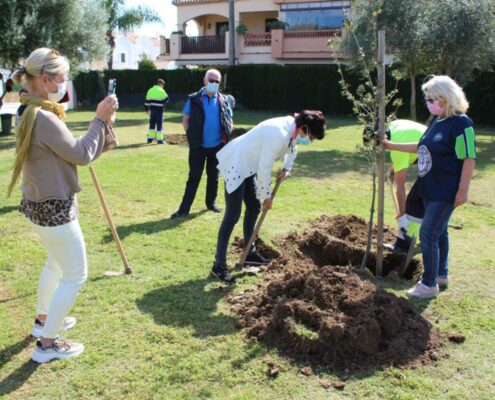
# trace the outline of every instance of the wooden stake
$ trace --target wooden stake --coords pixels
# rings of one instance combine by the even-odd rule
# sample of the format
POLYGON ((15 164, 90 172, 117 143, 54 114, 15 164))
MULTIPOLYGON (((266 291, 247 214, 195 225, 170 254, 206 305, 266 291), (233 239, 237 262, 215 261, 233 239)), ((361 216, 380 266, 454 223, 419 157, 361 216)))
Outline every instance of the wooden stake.
POLYGON ((385 134, 385 31, 381 29, 378 33, 378 67, 377 96, 379 103, 379 135, 380 145, 377 151, 378 194, 377 227, 377 240, 376 271, 376 276, 381 276, 383 267, 383 239, 384 217, 385 168, 385 153, 383 145, 383 141, 385 134))
MULTIPOLYGON (((125 253, 121 242, 112 219, 105 199, 94 169, 90 166, 89 168, 93 181, 95 187, 98 195, 113 237, 117 246, 118 251, 123 263, 124 267, 124 274, 132 274, 132 270, 130 266, 125 253)), ((119 272, 108 271, 104 275, 113 276, 121 275, 123 273, 119 272)))

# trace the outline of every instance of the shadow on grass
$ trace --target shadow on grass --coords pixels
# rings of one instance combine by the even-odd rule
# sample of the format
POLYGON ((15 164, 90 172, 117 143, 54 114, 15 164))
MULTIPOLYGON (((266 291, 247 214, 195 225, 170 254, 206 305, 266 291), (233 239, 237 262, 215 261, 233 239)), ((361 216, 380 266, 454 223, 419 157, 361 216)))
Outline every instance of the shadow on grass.
POLYGON ((217 303, 230 291, 230 287, 205 288, 212 281, 206 277, 205 279, 187 281, 179 284, 159 288, 145 294, 137 303, 138 308, 144 312, 152 315, 156 324, 164 325, 182 328, 192 328, 194 337, 204 338, 214 336, 229 335, 235 333, 234 318, 217 313, 217 303))
POLYGON ((34 292, 30 292, 32 293, 27 293, 17 296, 4 299, 0 299, 0 304, 6 303, 20 299, 26 298, 31 296, 35 294, 34 292))
POLYGON ((7 137, 0 137, 0 150, 8 150, 14 148, 15 148, 16 144, 15 139, 13 136, 9 136, 7 137))
MULTIPOLYGON (((186 217, 173 219, 165 218, 155 221, 150 221, 139 224, 135 224, 124 226, 116 227, 118 233, 121 240, 133 233, 152 234, 176 228, 185 222, 189 221, 207 212, 207 210, 202 210, 190 214, 186 217)), ((109 230, 103 238, 103 243, 107 243, 113 241, 113 238, 109 230)))
MULTIPOLYGON (((121 128, 132 127, 132 126, 136 127, 148 123, 147 119, 143 117, 142 119, 129 119, 117 120, 116 124, 115 124, 114 128, 118 135, 118 129, 121 128)), ((72 131, 84 131, 88 129, 91 120, 86 121, 70 121, 66 122, 67 127, 72 131)), ((143 133, 147 132, 146 128, 143 133)))
MULTIPOLYGON (((34 339, 31 335, 27 335, 26 337, 17 343, 0 350, 0 369, 10 361, 14 356, 18 354, 22 351, 32 343, 34 339)), ((0 394, 2 393, 0 390, 0 394)), ((0 386, 1 388, 1 383, 0 386)))
POLYGON ((6 395, 15 391, 24 385, 26 382, 37 369, 41 365, 31 360, 27 360, 24 364, 1 381, 0 382, 0 396, 6 395))
POLYGON ((351 154, 347 152, 335 150, 327 151, 311 151, 299 152, 294 165, 294 175, 300 177, 307 177, 317 179, 327 178, 334 175, 351 171, 363 174, 368 174, 368 165, 365 159, 355 154, 351 154))
POLYGON ((19 209, 19 206, 5 206, 0 208, 0 215, 5 214, 16 211, 19 209))

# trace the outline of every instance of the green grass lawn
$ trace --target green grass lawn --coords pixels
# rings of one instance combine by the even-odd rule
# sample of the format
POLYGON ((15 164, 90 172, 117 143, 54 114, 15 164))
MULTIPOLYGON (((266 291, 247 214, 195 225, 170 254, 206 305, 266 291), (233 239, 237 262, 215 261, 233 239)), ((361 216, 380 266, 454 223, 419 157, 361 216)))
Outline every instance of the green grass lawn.
MULTIPOLYGON (((71 314, 78 318, 78 324, 66 337, 85 343, 86 350, 78 359, 55 362, 40 366, 30 361, 34 341, 28 336, 35 312, 37 281, 45 256, 37 237, 17 210, 21 190, 9 199, 5 198, 14 149, 13 137, 0 137, 0 390, 0 395, 10 399, 314 399, 495 399, 495 128, 479 128, 477 132, 478 162, 470 193, 470 203, 455 212, 453 221, 466 223, 464 230, 451 232, 451 287, 432 302, 416 302, 423 316, 445 332, 458 331, 467 337, 463 345, 447 345, 449 356, 436 364, 411 370, 377 371, 370 376, 355 376, 348 380, 344 391, 326 390, 319 383, 319 379, 336 380, 323 370, 316 376, 305 377, 297 371, 302 366, 281 358, 276 351, 246 340, 234 327, 235 317, 223 300, 227 290, 207 277, 213 261, 217 231, 223 215, 204 211, 205 181, 201 184, 189 218, 177 221, 168 219, 180 203, 188 173, 186 146, 145 146, 147 122, 144 111, 120 111, 116 130, 121 143, 119 148, 102 156, 94 165, 134 272, 132 276, 109 278, 102 273, 122 268, 87 167, 78 168, 83 191, 79 195, 81 225, 86 239, 90 270, 88 282, 82 291, 71 314), (283 370, 276 379, 267 378, 266 371, 271 361, 283 370)), ((262 230, 262 237, 271 240, 294 230, 301 230, 321 214, 354 214, 367 217, 372 187, 366 163, 354 150, 360 139, 360 127, 351 119, 330 117, 326 139, 308 146, 300 146, 292 177, 281 188, 262 230)), ((94 112, 69 112, 68 125, 77 134, 83 133, 94 112)), ((248 127, 276 114, 240 112, 236 113, 236 126, 248 127)), ((167 112, 165 133, 182 133, 180 112, 167 112)), ((376 283, 403 297, 407 286, 384 279, 376 283)), ((243 277, 233 291, 240 291, 256 284, 256 278, 243 277)), ((394 212, 388 211, 385 216, 387 224, 393 224, 394 212)), ((222 184, 218 204, 224 205, 222 184)), ((393 209, 388 195, 385 207, 393 209)), ((239 235, 242 227, 239 223, 234 234, 239 235)))

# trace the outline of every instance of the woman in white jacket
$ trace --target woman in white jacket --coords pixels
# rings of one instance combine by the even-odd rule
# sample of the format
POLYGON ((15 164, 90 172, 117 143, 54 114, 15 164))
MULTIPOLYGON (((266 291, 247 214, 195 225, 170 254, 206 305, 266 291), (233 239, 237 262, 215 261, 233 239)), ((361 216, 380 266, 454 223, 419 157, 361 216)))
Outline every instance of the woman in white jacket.
MULTIPOLYGON (((305 110, 292 116, 275 118, 264 121, 242 136, 235 139, 217 153, 219 171, 225 182, 225 189, 226 211, 219 230, 215 261, 211 273, 220 280, 227 283, 234 283, 235 279, 230 273, 226 263, 228 245, 233 228, 240 218, 243 200, 246 207, 243 226, 244 242, 247 243, 253 231, 263 200, 263 208, 270 209, 272 204, 270 184, 273 164, 278 159, 284 157, 284 167, 277 175, 277 180, 283 180, 288 177, 297 153, 296 144, 310 144, 313 139, 323 139, 326 129, 324 114, 320 111, 305 110)), ((260 255, 253 246, 247 257, 246 263, 254 265, 266 264, 270 261, 260 255)))

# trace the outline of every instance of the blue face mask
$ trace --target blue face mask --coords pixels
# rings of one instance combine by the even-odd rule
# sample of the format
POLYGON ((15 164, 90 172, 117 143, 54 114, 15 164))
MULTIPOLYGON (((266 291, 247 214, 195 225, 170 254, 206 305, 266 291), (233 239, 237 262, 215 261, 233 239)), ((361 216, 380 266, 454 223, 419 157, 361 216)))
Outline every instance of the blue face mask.
POLYGON ((311 139, 310 141, 309 135, 305 136, 306 137, 301 137, 299 134, 296 139, 296 143, 299 144, 303 145, 307 145, 311 144, 311 139))
POLYGON ((208 84, 207 82, 206 88, 209 93, 215 94, 217 93, 219 88, 219 84, 214 82, 209 82, 208 84))

